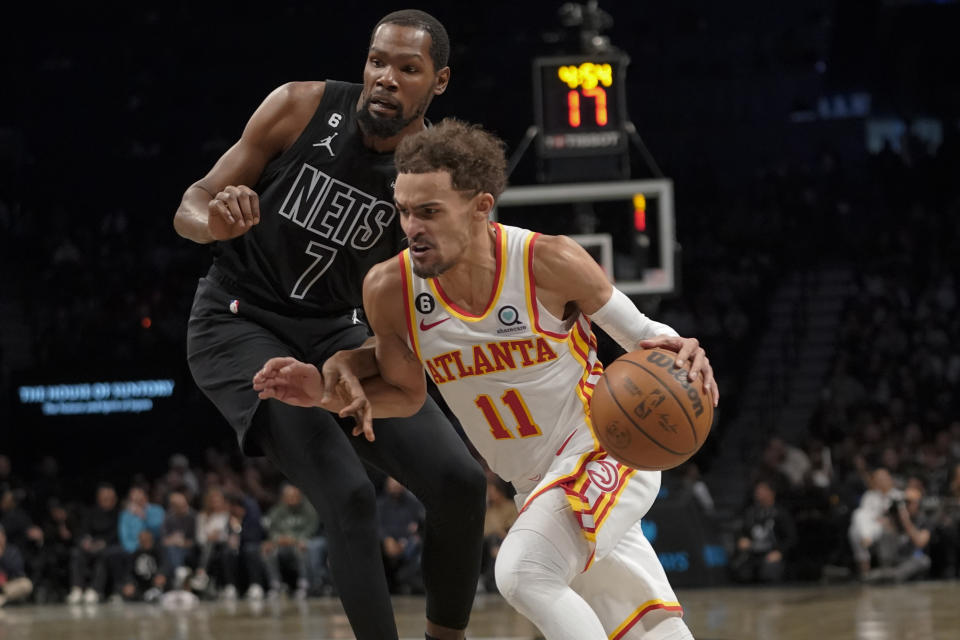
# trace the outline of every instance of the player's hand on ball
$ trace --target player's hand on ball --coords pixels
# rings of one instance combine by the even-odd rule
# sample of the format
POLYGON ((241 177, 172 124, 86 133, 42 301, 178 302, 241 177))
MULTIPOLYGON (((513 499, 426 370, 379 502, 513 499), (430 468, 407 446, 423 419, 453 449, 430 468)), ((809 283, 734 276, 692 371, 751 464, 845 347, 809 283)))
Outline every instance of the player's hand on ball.
POLYGON ((321 398, 323 394, 323 380, 320 373, 314 365, 301 362, 291 357, 278 357, 268 360, 253 378, 253 386, 261 399, 276 399, 295 406, 306 407, 320 406, 321 398))
POLYGON ((345 357, 340 356, 346 352, 338 352, 326 360, 323 366, 324 391, 321 405, 329 410, 337 412, 340 417, 353 416, 357 423, 352 432, 354 436, 363 435, 370 442, 375 440, 373 428, 373 410, 360 382, 345 357))
POLYGON ((223 188, 208 204, 208 229, 215 240, 228 240, 241 236, 249 230, 260 221, 259 197, 256 192, 244 185, 235 186, 231 185, 223 188))
POLYGON ((676 352, 677 356, 676 368, 682 368, 685 363, 689 363, 688 379, 692 382, 701 379, 704 392, 712 397, 714 408, 718 406, 720 394, 719 389, 713 375, 713 371, 705 352, 696 338, 687 338, 662 335, 646 340, 640 341, 639 346, 644 349, 661 348, 676 352))

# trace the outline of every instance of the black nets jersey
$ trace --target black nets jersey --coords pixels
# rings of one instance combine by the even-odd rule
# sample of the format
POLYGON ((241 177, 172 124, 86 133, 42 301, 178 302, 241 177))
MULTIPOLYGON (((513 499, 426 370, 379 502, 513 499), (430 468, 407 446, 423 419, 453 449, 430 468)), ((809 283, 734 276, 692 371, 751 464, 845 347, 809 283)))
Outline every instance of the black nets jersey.
POLYGON ((294 144, 268 164, 254 189, 259 195, 261 222, 239 238, 215 244, 211 276, 229 286, 235 294, 265 308, 293 316, 316 316, 334 314, 362 306, 362 279, 372 266, 396 254, 402 247, 402 233, 393 202, 393 187, 396 175, 392 153, 378 153, 364 146, 355 113, 362 85, 328 80, 314 116, 294 144))

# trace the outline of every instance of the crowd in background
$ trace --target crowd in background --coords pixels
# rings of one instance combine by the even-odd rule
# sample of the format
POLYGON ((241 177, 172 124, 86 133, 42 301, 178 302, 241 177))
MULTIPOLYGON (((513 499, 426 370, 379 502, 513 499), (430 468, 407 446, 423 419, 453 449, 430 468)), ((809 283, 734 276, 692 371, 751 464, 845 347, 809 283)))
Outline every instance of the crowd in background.
MULTIPOLYGON (((238 467, 229 455, 210 449, 203 467, 192 467, 183 454, 172 455, 166 473, 157 478, 134 477, 128 487, 118 488, 107 482, 98 483, 92 496, 67 501, 71 494, 59 476, 55 459, 48 457, 30 478, 19 475, 10 457, 0 454, 0 605, 21 600, 90 605, 105 601, 156 601, 165 597, 234 600, 241 596, 253 601, 286 596, 298 599, 337 593, 327 562, 326 543, 317 513, 296 487, 283 481, 263 459, 250 460, 238 467)), ((405 594, 424 592, 419 566, 424 509, 412 494, 392 478, 372 473, 371 479, 380 487, 378 503, 383 558, 391 592, 405 594)), ((492 559, 517 512, 502 483, 491 475, 491 516, 487 524, 484 567, 489 567, 482 587, 493 590, 492 559)))
POLYGON ((960 277, 955 247, 960 246, 960 194, 952 178, 960 168, 956 132, 951 130, 936 153, 908 136, 896 152, 889 146, 872 158, 857 189, 847 180, 819 179, 813 198, 818 202, 845 204, 817 246, 817 255, 847 256, 844 263, 855 269, 855 285, 846 299, 830 374, 823 380, 820 404, 806 431, 789 442, 777 436, 765 439, 755 458, 761 461, 751 469, 752 493, 750 504, 743 513, 733 563, 735 576, 741 580, 828 579, 851 577, 871 582, 901 581, 913 578, 956 578, 960 569, 960 415, 960 318, 957 314, 960 277))

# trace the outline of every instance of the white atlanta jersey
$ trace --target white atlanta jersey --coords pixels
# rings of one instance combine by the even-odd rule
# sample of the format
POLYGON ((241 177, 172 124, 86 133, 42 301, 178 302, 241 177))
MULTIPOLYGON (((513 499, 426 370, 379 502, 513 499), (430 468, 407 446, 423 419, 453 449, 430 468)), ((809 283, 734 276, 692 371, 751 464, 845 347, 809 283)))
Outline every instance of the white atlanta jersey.
POLYGON ((566 441, 579 429, 593 448, 595 444, 585 424, 591 392, 603 369, 596 356, 596 342, 587 319, 581 313, 565 322, 551 315, 537 300, 532 268, 533 251, 538 234, 522 229, 496 224, 496 269, 492 294, 484 310, 476 315, 463 310, 449 300, 437 279, 425 279, 413 275, 408 251, 401 253, 410 344, 466 431, 469 438, 496 473, 513 484, 521 494, 540 482, 566 441))

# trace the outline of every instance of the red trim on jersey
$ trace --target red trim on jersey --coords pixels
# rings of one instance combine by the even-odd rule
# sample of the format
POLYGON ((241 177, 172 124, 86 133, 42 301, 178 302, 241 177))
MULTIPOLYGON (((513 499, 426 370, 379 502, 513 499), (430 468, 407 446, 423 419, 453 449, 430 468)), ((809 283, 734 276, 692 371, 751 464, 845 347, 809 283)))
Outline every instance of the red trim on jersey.
POLYGON ((632 618, 627 621, 617 634, 611 637, 611 640, 618 640, 624 636, 645 614, 656 609, 662 609, 668 611, 679 611, 682 616, 683 610, 679 604, 675 605, 661 602, 656 602, 635 613, 632 618))
POLYGON ((555 455, 559 456, 576 433, 579 429, 575 429, 567 438, 562 445, 558 450, 555 455))
POLYGON ((578 477, 583 473, 588 463, 602 456, 606 455, 606 452, 602 450, 595 450, 584 454, 583 455, 577 466, 573 471, 558 478, 536 492, 527 497, 520 511, 522 514, 532 501, 547 491, 562 484, 578 477))
POLYGON ((594 548, 591 552, 586 562, 582 571, 580 572, 586 572, 591 566, 593 562, 595 557, 596 549, 594 548))
POLYGON ((501 225, 497 223, 493 223, 496 231, 495 246, 495 250, 496 270, 494 276, 494 282, 490 297, 481 314, 473 314, 461 308, 453 302, 452 302, 443 289, 438 277, 432 279, 438 294, 445 305, 460 314, 468 318, 480 319, 486 316, 491 310, 495 303, 501 288, 501 276, 503 272, 503 263, 505 259, 502 249, 502 232, 501 225))
POLYGON ((535 232, 529 242, 529 249, 527 259, 527 273, 530 285, 531 307, 533 315, 533 320, 536 331, 553 338, 564 339, 568 337, 568 334, 557 333, 545 330, 540 326, 539 317, 539 312, 536 293, 536 282, 534 272, 534 252, 536 240, 542 235, 535 232))

